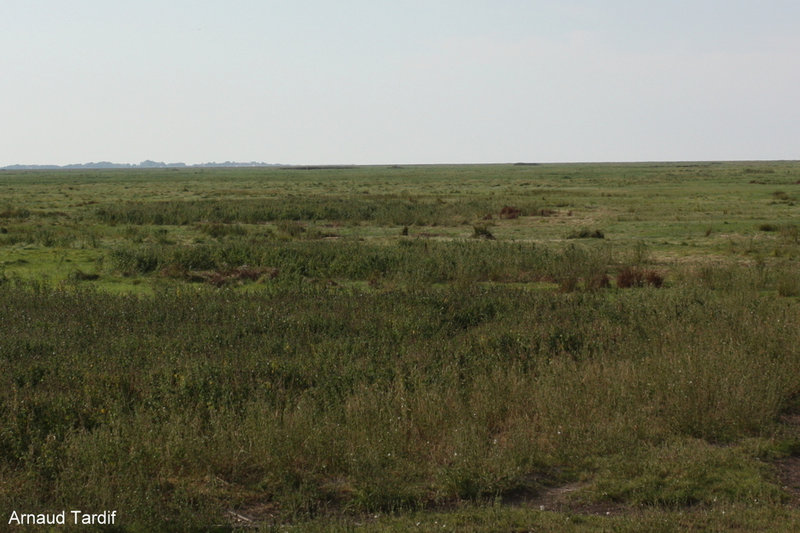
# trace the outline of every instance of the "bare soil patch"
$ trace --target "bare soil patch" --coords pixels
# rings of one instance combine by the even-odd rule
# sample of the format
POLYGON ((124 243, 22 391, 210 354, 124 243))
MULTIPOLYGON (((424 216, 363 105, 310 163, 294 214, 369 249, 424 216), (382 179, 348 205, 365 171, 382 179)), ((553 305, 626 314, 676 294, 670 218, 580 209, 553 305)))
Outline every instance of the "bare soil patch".
POLYGON ((611 516, 622 514, 629 511, 628 507, 612 502, 591 502, 583 501, 572 496, 587 485, 585 482, 574 482, 562 486, 552 487, 533 493, 526 492, 516 493, 507 497, 502 501, 505 505, 534 508, 544 511, 566 512, 578 514, 611 516))

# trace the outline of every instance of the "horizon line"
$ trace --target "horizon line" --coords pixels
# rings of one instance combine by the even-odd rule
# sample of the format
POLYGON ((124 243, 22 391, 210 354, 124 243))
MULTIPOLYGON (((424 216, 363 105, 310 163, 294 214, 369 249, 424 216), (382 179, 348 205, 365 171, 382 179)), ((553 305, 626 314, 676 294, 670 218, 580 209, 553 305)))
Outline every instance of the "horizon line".
POLYGON ((377 163, 269 163, 261 161, 233 161, 229 160, 222 162, 211 161, 198 163, 174 162, 167 163, 148 159, 137 163, 121 163, 104 160, 81 163, 54 164, 48 163, 17 163, 0 166, 0 170, 104 170, 146 169, 215 167, 220 168, 294 167, 339 168, 394 166, 445 166, 516 165, 520 166, 582 164, 670 164, 690 163, 694 164, 727 163, 777 163, 800 162, 800 159, 642 159, 620 160, 524 161, 466 162, 404 163, 391 162, 377 163))

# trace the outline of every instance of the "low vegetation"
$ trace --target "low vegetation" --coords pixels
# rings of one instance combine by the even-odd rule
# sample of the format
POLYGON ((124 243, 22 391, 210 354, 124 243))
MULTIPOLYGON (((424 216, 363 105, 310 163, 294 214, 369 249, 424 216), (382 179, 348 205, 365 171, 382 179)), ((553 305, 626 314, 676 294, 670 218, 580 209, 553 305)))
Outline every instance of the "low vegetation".
POLYGON ((510 166, 269 169, 0 173, 0 328, 0 515, 58 509, 117 510, 123 531, 240 527, 334 530, 565 530, 795 529, 800 523, 800 306, 800 255, 794 199, 800 168, 792 163, 706 165, 518 165, 510 166))

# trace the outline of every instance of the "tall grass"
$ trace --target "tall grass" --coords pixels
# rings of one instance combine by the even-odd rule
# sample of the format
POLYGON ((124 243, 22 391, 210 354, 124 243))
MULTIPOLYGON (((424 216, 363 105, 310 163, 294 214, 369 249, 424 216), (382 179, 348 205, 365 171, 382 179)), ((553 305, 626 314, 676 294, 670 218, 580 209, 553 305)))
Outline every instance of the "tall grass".
POLYGON ((331 242, 321 241, 281 241, 244 239, 230 240, 221 243, 194 245, 166 245, 120 246, 109 253, 112 267, 126 275, 143 274, 175 267, 180 271, 222 268, 245 265, 275 268, 284 276, 302 276, 325 279, 331 278, 360 280, 380 278, 399 281, 432 283, 451 281, 558 281, 564 279, 588 279, 607 270, 611 257, 609 249, 592 249, 574 246, 559 250, 533 244, 461 241, 442 242, 401 240, 389 245, 373 244, 356 241, 331 242))
MULTIPOLYGON (((252 224, 287 220, 300 221, 330 221, 351 223, 368 222, 377 225, 458 225, 489 214, 499 215, 504 204, 503 199, 494 199, 479 197, 444 199, 440 197, 375 195, 364 197, 355 195, 341 196, 328 195, 226 200, 199 200, 132 202, 109 204, 96 208, 95 215, 99 221, 110 224, 159 225, 184 225, 202 222, 213 223, 241 223, 252 224)), ((538 215, 541 211, 540 201, 524 200, 518 209, 522 215, 538 215)))
POLYGON ((698 286, 665 290, 620 291, 613 300, 600 293, 521 292, 517 289, 459 284, 369 292, 304 284, 249 295, 226 290, 163 291, 152 297, 116 297, 91 291, 20 287, 8 283, 0 287, 0 351, 3 355, 0 466, 7 481, 2 508, 41 509, 71 503, 124 509, 130 523, 186 527, 218 521, 226 509, 269 505, 285 519, 314 516, 327 510, 362 512, 420 509, 465 499, 478 500, 529 491, 593 470, 598 458, 631 455, 681 439, 699 439, 715 445, 761 435, 800 391, 800 360, 796 340, 798 309, 751 292, 739 297, 698 286))

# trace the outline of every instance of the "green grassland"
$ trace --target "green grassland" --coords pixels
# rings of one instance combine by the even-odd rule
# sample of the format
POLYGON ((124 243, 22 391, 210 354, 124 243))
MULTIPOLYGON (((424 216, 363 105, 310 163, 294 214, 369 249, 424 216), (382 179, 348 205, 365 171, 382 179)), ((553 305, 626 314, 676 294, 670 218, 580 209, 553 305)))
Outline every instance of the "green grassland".
POLYGON ((794 162, 577 164, 0 172, 0 518, 18 512, 118 510, 121 531, 253 528, 307 531, 346 530, 575 531, 793 530, 800 527, 800 166, 794 162))

